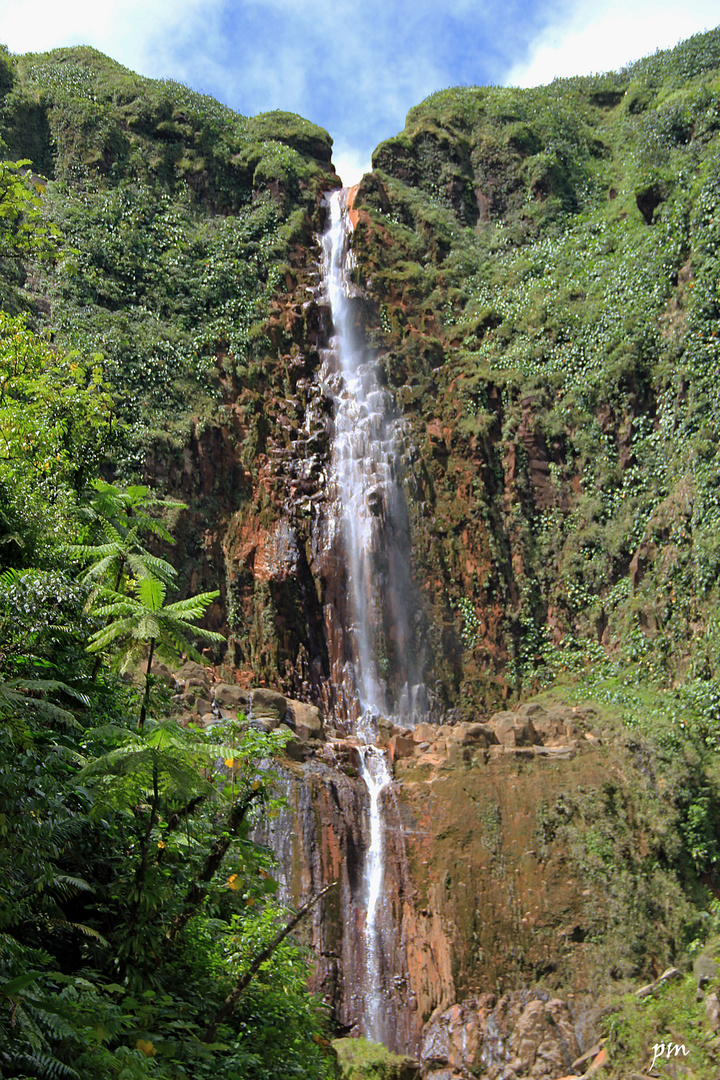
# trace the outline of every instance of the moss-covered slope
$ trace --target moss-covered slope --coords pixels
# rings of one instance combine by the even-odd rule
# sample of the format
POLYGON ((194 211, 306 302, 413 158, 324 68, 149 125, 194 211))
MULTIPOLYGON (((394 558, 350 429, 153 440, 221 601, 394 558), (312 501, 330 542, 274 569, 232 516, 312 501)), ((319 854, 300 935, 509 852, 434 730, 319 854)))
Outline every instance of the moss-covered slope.
POLYGON ((360 214, 355 243, 375 343, 410 426, 415 456, 407 471, 417 573, 426 596, 436 673, 450 702, 466 711, 556 671, 610 655, 643 663, 651 674, 716 676, 718 641, 713 615, 719 591, 718 488, 720 240, 720 31, 712 31, 613 74, 559 81, 534 90, 463 88, 436 93, 409 113, 405 131, 381 144, 356 199, 360 214))
POLYGON ((59 343, 102 352, 106 370, 117 391, 120 417, 134 425, 118 457, 137 461, 158 434, 175 430, 181 444, 187 435, 187 413, 219 399, 219 380, 226 371, 223 357, 253 359, 252 341, 260 336, 273 294, 284 289, 296 244, 312 240, 318 192, 337 183, 330 164, 331 141, 327 133, 297 116, 279 111, 247 119, 177 83, 142 78, 92 49, 82 47, 16 57, 1 55, 0 128, 6 158, 30 160, 33 171, 50 180, 46 195, 47 216, 59 226, 63 241, 61 258, 45 281, 30 273, 20 293, 6 281, 6 302, 18 306, 33 292, 40 297, 38 306, 59 343))

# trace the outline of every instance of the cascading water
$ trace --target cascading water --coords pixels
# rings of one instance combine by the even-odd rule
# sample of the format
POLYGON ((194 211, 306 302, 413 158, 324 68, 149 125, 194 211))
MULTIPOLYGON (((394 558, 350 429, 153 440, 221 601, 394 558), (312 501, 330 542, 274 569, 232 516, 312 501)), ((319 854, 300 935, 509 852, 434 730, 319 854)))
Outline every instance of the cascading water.
POLYGON ((369 842, 364 861, 364 983, 359 1020, 360 1032, 379 1042, 387 1040, 393 1012, 387 983, 391 973, 382 971, 388 927, 381 908, 385 828, 383 794, 392 780, 385 752, 376 745, 379 717, 391 715, 412 723, 418 698, 409 614, 410 580, 407 512, 399 478, 398 419, 391 394, 383 387, 377 363, 368 356, 355 324, 358 292, 352 281, 353 261, 350 245, 351 226, 346 189, 328 195, 329 225, 322 239, 322 289, 329 303, 334 333, 323 355, 321 379, 334 404, 331 501, 326 520, 326 549, 335 553, 338 592, 327 600, 326 609, 335 719, 358 737, 362 777, 369 792, 369 842))
POLYGON ((360 294, 352 280, 353 258, 349 240, 352 231, 345 188, 328 196, 329 225, 322 239, 321 287, 330 305, 334 333, 324 353, 320 379, 335 405, 330 508, 326 518, 326 548, 334 552, 337 565, 335 577, 345 595, 329 595, 325 610, 331 662, 331 680, 337 696, 333 709, 336 720, 350 725, 369 742, 375 739, 375 721, 379 715, 392 715, 412 723, 418 704, 417 662, 410 622, 410 599, 409 528, 403 490, 399 482, 400 464, 398 441, 400 422, 391 393, 382 385, 378 363, 368 355, 356 323, 360 294))
POLYGON ((383 850, 384 823, 380 802, 381 794, 390 782, 391 778, 384 752, 370 745, 363 749, 361 774, 370 794, 370 840, 365 869, 365 878, 367 890, 365 925, 365 980, 362 1029, 364 1034, 378 1042, 383 1040, 384 1031, 383 1026, 384 1014, 380 962, 381 937, 378 922, 378 908, 380 903, 384 869, 383 850))

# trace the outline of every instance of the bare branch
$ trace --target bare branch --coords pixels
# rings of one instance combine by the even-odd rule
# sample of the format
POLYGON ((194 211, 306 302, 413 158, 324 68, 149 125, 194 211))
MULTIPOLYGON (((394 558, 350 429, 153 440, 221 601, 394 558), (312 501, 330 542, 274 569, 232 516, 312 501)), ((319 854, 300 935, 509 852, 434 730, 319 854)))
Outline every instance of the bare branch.
POLYGON ((327 885, 317 894, 306 902, 280 931, 275 936, 270 943, 255 956, 235 987, 231 992, 202 1036, 202 1041, 211 1042, 215 1037, 218 1027, 234 1010, 243 992, 247 987, 264 962, 269 959, 278 947, 307 913, 329 890, 337 885, 336 881, 327 885))

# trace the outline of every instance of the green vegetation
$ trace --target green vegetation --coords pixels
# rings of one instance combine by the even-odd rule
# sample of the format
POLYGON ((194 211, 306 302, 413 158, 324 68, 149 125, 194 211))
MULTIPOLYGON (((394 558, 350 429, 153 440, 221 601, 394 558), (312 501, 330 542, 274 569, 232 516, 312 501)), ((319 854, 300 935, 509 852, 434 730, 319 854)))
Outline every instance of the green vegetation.
MULTIPOLYGON (((298 116, 274 111, 249 120, 177 83, 143 79, 88 47, 15 57, 3 55, 4 84, 0 90, 0 136, 9 159, 24 159, 0 175, 0 226, 14 214, 14 231, 31 228, 36 257, 23 268, 2 249, 3 233, 0 227, 0 288, 5 307, 34 309, 63 347, 101 354, 101 373, 113 389, 118 420, 113 457, 128 476, 135 475, 160 441, 164 454, 185 444, 192 414, 213 415, 242 361, 249 385, 264 380, 262 330, 270 298, 285 279, 291 245, 312 235, 309 219, 315 212, 318 191, 332 185, 329 136, 298 116), (56 237, 61 252, 53 265, 38 263, 41 236, 45 247, 56 237), (20 164, 47 178, 36 188, 20 183, 20 164), (41 195, 44 232, 38 231, 41 195)), ((15 256, 25 253, 15 242, 15 256)))
MULTIPOLYGON (((219 649, 221 636, 195 624, 221 590, 230 665, 246 663, 259 682, 308 686, 322 664, 322 584, 310 570, 312 495, 294 517, 299 568, 289 587, 254 578, 248 551, 305 490, 285 464, 297 448, 311 398, 319 332, 304 304, 319 192, 334 185, 328 135, 299 117, 277 112, 247 119, 177 84, 143 79, 87 48, 16 57, 0 52, 0 432, 0 1075, 10 1077, 314 1078, 334 1075, 323 1011, 306 990, 307 958, 285 938, 255 973, 253 966, 290 917, 276 904, 271 858, 249 840, 253 823, 277 810, 268 766, 283 740, 229 725, 221 737, 179 726, 152 661, 159 646, 176 655, 204 637, 219 649), (141 686, 122 680, 125 659, 141 686)), ((611 979, 636 979, 657 952, 682 958, 714 947, 720 826, 720 527, 720 180, 720 32, 712 31, 615 73, 527 90, 465 87, 436 93, 410 112, 405 132, 381 145, 357 198, 356 254, 370 334, 408 424, 407 491, 429 666, 440 707, 473 719, 503 700, 538 691, 599 705, 607 739, 622 743, 636 784, 572 791, 543 807, 537 844, 560 837, 573 873, 590 891, 580 931, 611 979)), ((641 1071, 648 1044, 694 1037, 700 1023, 688 979, 647 1000, 623 1002, 607 1021, 614 1057, 641 1071)), ((336 1048, 347 1077, 397 1076, 402 1064, 376 1047, 341 1039, 336 1048)), ((320 477, 328 446, 316 435, 303 444, 320 477)), ((709 1076, 717 1048, 703 1042, 693 1069, 709 1076)))
POLYGON ((415 1075, 416 1070, 407 1066, 408 1059, 390 1052, 382 1045, 370 1042, 363 1038, 345 1038, 332 1041, 337 1055, 343 1080, 404 1080, 404 1076, 415 1075))
POLYGON ((407 478, 420 578, 428 583, 431 626, 443 628, 436 664, 450 702, 462 688, 465 711, 489 707, 502 693, 521 693, 607 657, 632 662, 642 653, 648 673, 670 685, 687 674, 711 681, 717 676, 714 640, 720 565, 717 501, 720 274, 718 267, 720 116, 719 32, 714 30, 614 74, 565 80, 534 90, 463 88, 436 93, 409 113, 405 131, 377 148, 373 174, 362 184, 357 201, 367 212, 356 233, 357 258, 378 314, 374 335, 421 454, 407 478))
MULTIPOLYGON (((29 449, 2 458, 0 478, 6 491, 0 584, 0 912, 0 1075, 8 1077, 67 1078, 198 1077, 271 1078, 280 1060, 298 1076, 333 1075, 325 1049, 323 1013, 305 989, 306 965, 296 947, 286 943, 271 952, 231 1011, 223 1004, 288 917, 276 903, 271 857, 249 839, 253 824, 276 808, 269 760, 283 748, 284 737, 247 730, 244 724, 226 724, 220 741, 212 734, 179 726, 150 675, 153 641, 178 656, 189 633, 219 638, 189 623, 206 609, 208 596, 164 604, 166 581, 174 581, 173 566, 144 550, 146 533, 169 534, 152 516, 154 500, 146 488, 123 491, 104 482, 75 491, 73 460, 57 452, 51 469, 46 447, 27 442, 24 409, 49 402, 60 358, 43 370, 46 344, 21 326, 23 369, 33 377, 12 385, 3 402, 3 427, 29 449), (113 675, 108 661, 124 637, 149 644, 139 732, 135 730, 139 694, 113 675), (79 584, 67 554, 93 565, 79 584), (100 520, 106 543, 90 544, 100 520), (93 667, 92 651, 102 653, 105 665, 93 667), (34 493, 27 510, 17 493, 34 493)), ((91 423, 94 398, 83 417, 81 395, 75 396, 73 417, 91 423)))
POLYGON ((248 1080, 334 1076, 323 1007, 307 992, 308 959, 282 932, 290 918, 276 899, 273 857, 250 839, 254 825, 278 811, 272 766, 286 739, 248 729, 243 717, 212 732, 180 726, 152 658, 194 654, 194 640, 224 643, 224 637, 196 624, 218 591, 196 594, 158 550, 173 552, 167 517, 185 508, 142 484, 119 485, 97 477, 132 471, 148 451, 148 430, 178 432, 219 348, 244 349, 279 273, 277 263, 296 224, 284 225, 286 208, 321 167, 292 148, 325 154, 325 135, 297 118, 278 116, 247 122, 180 87, 139 80, 88 49, 16 59, 0 52, 0 130, 13 159, 0 166, 0 679, 0 1076, 41 1080, 212 1077, 248 1080), (197 141, 194 156, 179 160, 176 127, 184 123, 197 141), (119 674, 143 664, 139 689, 119 674), (272 141, 280 126, 288 145, 272 141), (235 168, 248 185, 230 181, 235 168), (35 172, 51 180, 45 192, 35 172))
MULTIPOLYGON (((695 1080, 711 1080, 716 1076, 720 1046, 717 1035, 710 1029, 705 1011, 697 1002, 698 983, 691 973, 678 978, 670 980, 645 997, 629 995, 617 1000, 600 1021, 606 1037, 610 1060, 607 1075, 614 1080, 619 1080, 633 1070, 640 1074, 648 1071, 657 1046, 659 1056, 654 1069, 660 1075, 671 1076, 681 1061, 687 1075, 695 1080), (669 1044, 684 1046, 686 1054, 666 1051, 669 1044)), ((703 988, 710 995, 718 991, 717 977, 713 977, 703 988)), ((705 954, 710 958, 717 955, 717 938, 714 938, 712 948, 705 954)))

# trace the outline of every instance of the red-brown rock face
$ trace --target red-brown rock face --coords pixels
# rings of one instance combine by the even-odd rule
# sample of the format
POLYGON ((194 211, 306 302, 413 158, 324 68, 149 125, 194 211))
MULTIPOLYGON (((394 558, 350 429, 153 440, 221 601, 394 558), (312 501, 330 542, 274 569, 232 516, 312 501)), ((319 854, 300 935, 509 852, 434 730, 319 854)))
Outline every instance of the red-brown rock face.
MULTIPOLYGON (((570 813, 566 792, 597 793, 633 782, 624 774, 628 763, 589 730, 594 711, 532 705, 495 715, 486 722, 440 727, 424 723, 411 732, 394 734, 394 783, 385 798, 385 860, 381 910, 383 948, 381 977, 386 1023, 383 1040, 389 1047, 436 1063, 438 1080, 463 1076, 480 1062, 493 1078, 510 1065, 520 1077, 562 1076, 593 1034, 573 1034, 572 1024, 593 1009, 587 993, 605 982, 602 952, 589 942, 616 901, 591 889, 568 848, 569 836, 557 823, 570 813), (537 994, 519 994, 527 985, 540 985, 537 994)), ((286 899, 296 905, 331 881, 339 883, 318 908, 306 932, 318 958, 314 984, 332 1006, 340 1027, 355 1032, 364 994, 363 919, 363 870, 368 848, 367 790, 355 773, 359 754, 352 740, 329 737, 327 744, 306 743, 306 762, 288 766, 282 776, 290 808, 273 826, 271 842, 280 859, 286 899)), ((580 835, 592 833, 592 818, 580 825, 580 835)))

